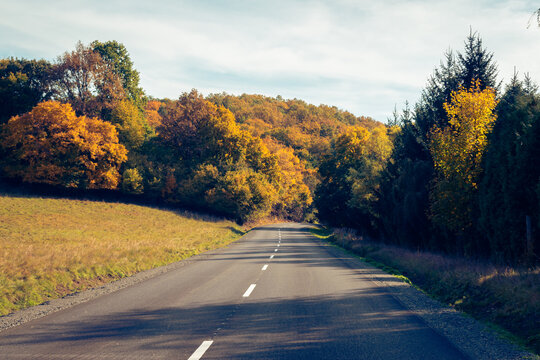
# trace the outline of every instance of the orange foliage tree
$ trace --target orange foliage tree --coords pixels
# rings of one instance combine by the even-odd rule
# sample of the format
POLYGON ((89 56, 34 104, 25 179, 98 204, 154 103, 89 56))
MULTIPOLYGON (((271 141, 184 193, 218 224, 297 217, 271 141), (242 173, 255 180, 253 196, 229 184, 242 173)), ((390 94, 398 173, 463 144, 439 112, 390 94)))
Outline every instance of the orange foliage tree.
POLYGON ((115 189, 120 181, 119 169, 121 164, 127 160, 127 151, 123 145, 119 144, 115 126, 98 119, 84 116, 77 116, 70 105, 52 101, 47 101, 39 104, 28 113, 11 118, 3 130, 1 148, 7 155, 4 160, 3 169, 6 175, 31 183, 43 183, 68 187, 115 189))
POLYGON ((155 129, 156 128, 161 125, 162 119, 161 115, 159 114, 159 110, 161 106, 161 101, 152 100, 148 101, 145 107, 145 112, 147 121, 150 126, 155 129))

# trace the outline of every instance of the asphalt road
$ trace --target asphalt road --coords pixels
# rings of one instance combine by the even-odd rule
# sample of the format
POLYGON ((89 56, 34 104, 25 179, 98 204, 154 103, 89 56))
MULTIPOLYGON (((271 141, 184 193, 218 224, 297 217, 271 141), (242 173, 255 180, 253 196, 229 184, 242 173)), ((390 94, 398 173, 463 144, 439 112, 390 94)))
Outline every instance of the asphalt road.
POLYGON ((4 331, 0 333, 0 359, 286 359, 464 359, 464 355, 446 339, 405 308, 389 294, 388 290, 373 281, 373 271, 367 267, 351 265, 311 239, 308 229, 299 224, 283 224, 263 227, 251 232, 240 241, 205 258, 132 286, 4 331))

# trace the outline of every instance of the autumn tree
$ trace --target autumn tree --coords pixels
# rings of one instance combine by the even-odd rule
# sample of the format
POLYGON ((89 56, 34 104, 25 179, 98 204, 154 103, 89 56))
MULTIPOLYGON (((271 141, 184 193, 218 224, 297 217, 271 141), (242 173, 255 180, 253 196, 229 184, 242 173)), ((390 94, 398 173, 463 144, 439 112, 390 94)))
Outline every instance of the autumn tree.
POLYGON ((95 116, 108 120, 111 112, 116 103, 124 99, 126 95, 119 75, 115 73, 113 66, 102 58, 100 54, 91 47, 78 42, 74 51, 66 53, 57 59, 54 69, 56 99, 70 103, 78 115, 95 116))
POLYGON ((39 104, 26 114, 11 118, 4 128, 1 145, 3 151, 6 155, 3 160, 3 171, 9 177, 16 178, 29 183, 42 183, 67 187, 115 189, 120 181, 119 167, 127 158, 127 152, 123 145, 119 144, 115 126, 98 119, 76 115, 71 106, 54 101, 47 101, 39 104))
POLYGON ((125 145, 129 149, 139 149, 151 131, 143 114, 132 101, 127 98, 116 103, 112 109, 110 117, 110 122, 116 126, 120 142, 125 145))
POLYGON ((167 104, 164 109, 162 123, 158 130, 162 139, 174 147, 184 162, 200 163, 212 157, 217 157, 216 161, 225 160, 225 157, 238 157, 240 154, 233 154, 234 149, 227 149, 241 139, 238 131, 226 131, 233 130, 233 118, 230 112, 226 114, 223 108, 218 114, 218 107, 206 101, 197 91, 183 94, 178 101, 167 104), (214 138, 209 137, 214 134, 214 138))
POLYGON ((151 127, 151 128, 155 129, 161 125, 162 121, 162 117, 159 112, 159 111, 161 107, 161 102, 156 100, 149 100, 145 106, 145 115, 148 123, 151 127))
POLYGON ((258 95, 247 95, 235 96, 222 93, 208 96, 208 100, 218 105, 224 106, 232 112, 240 125, 254 136, 269 137, 294 150, 296 156, 300 159, 307 162, 312 169, 317 167, 323 155, 329 150, 331 139, 344 131, 347 127, 359 125, 369 128, 381 125, 376 121, 367 117, 358 117, 349 112, 331 106, 323 105, 316 106, 297 99, 285 100, 279 96, 275 98, 258 95))
POLYGON ((238 163, 244 161, 258 172, 262 172, 272 179, 276 180, 276 161, 259 139, 242 130, 237 126, 234 115, 226 108, 216 106, 203 98, 196 90, 182 95, 179 100, 165 106, 162 124, 158 129, 161 138, 167 143, 172 144, 184 163, 195 164, 209 162, 219 165, 238 163))
MULTIPOLYGON (((496 117, 494 110, 497 103, 494 90, 490 88, 481 90, 479 80, 469 90, 462 88, 452 94, 451 101, 444 104, 449 120, 449 126, 442 129, 435 126, 431 133, 430 150, 436 170, 436 176, 430 197, 432 221, 437 227, 448 230, 458 235, 462 235, 472 226, 473 206, 482 170, 481 163, 487 144, 487 136, 491 130, 496 117)), ((458 244, 457 249, 464 249, 465 244, 458 244)))
POLYGON ((246 95, 236 96, 223 93, 209 95, 206 99, 217 105, 225 107, 233 113, 241 129, 248 131, 254 137, 261 137, 270 148, 271 152, 278 157, 278 161, 281 169, 281 182, 280 199, 273 210, 275 215, 297 219, 310 213, 312 207, 310 203, 314 192, 319 182, 319 176, 317 170, 325 154, 330 151, 332 139, 344 132, 351 126, 362 126, 368 129, 372 129, 382 124, 366 117, 358 117, 349 112, 341 110, 336 107, 324 105, 315 106, 298 99, 286 100, 279 96, 274 98, 261 95, 246 95))
POLYGON ((206 100, 195 91, 181 95, 178 101, 164 105, 162 123, 158 129, 159 137, 177 156, 176 170, 179 175, 178 184, 178 198, 181 203, 193 205, 208 210, 214 210, 229 216, 233 216, 242 221, 268 213, 274 203, 279 186, 280 172, 275 156, 271 154, 261 140, 238 128, 233 113, 221 106, 217 106, 206 100))
POLYGON ((265 144, 271 152, 276 156, 278 165, 280 170, 280 186, 277 200, 272 211, 273 215, 277 216, 281 218, 286 218, 297 221, 302 221, 311 209, 310 206, 313 202, 311 189, 307 185, 309 176, 315 176, 315 170, 306 168, 305 163, 296 156, 291 148, 285 146, 270 138, 265 138, 265 144))

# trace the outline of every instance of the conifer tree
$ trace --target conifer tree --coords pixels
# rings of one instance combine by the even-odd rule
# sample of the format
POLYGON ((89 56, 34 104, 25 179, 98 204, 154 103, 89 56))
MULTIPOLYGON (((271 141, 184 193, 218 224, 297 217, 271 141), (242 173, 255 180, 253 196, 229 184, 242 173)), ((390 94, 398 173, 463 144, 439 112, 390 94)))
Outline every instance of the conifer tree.
MULTIPOLYGON (((538 161, 540 157, 540 98, 536 88, 527 77, 521 82, 515 75, 507 87, 497 109, 499 118, 489 138, 489 143, 484 164, 484 176, 479 189, 479 225, 486 239, 484 245, 492 259, 498 262, 508 263, 524 261, 526 252, 525 245, 526 232, 525 217, 530 215, 533 224, 538 224, 539 214, 539 205, 536 197, 540 176, 538 161)), ((536 236, 536 250, 540 247, 538 236, 536 236)), ((537 228, 532 231, 538 233, 539 229, 537 228)))
POLYGON ((440 246, 440 232, 435 238, 426 214, 429 214, 429 190, 435 174, 433 161, 428 148, 430 132, 435 126, 440 129, 447 128, 449 119, 443 105, 450 101, 452 92, 457 91, 460 87, 469 88, 474 77, 480 80, 482 90, 487 86, 496 87, 497 68, 492 55, 483 47, 481 37, 475 32, 471 32, 465 42, 464 52, 455 54, 452 50, 448 50, 440 64, 429 78, 420 100, 416 105, 410 122, 403 122, 401 131, 395 139, 393 152, 386 170, 382 173, 378 207, 381 228, 384 234, 389 240, 414 246, 428 246, 436 248, 440 246))
POLYGON ((480 88, 484 89, 488 87, 498 91, 499 85, 496 78, 498 73, 497 65, 493 62, 493 53, 487 51, 483 46, 482 40, 477 32, 472 33, 472 28, 465 42, 465 50, 463 54, 458 53, 460 82, 463 87, 469 88, 474 85, 476 81, 480 81, 480 88))

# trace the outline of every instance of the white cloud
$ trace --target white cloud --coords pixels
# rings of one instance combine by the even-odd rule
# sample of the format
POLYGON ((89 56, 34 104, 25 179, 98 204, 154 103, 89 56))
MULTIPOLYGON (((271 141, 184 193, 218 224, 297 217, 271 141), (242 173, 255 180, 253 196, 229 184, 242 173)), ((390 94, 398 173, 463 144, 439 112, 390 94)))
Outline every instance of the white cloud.
POLYGON ((164 1, 158 4, 136 1, 129 3, 112 0, 88 3, 80 1, 30 1, 5 3, 0 18, 0 27, 5 34, 0 39, 0 56, 21 56, 51 59, 72 48, 79 39, 85 42, 114 39, 125 43, 140 74, 142 85, 150 95, 161 97, 177 97, 181 91, 197 88, 205 93, 225 91, 234 93, 251 92, 301 98, 314 103, 325 103, 384 120, 391 112, 396 103, 400 106, 407 100, 415 103, 427 78, 438 64, 447 49, 461 50, 470 26, 480 33, 488 49, 494 52, 502 77, 509 78, 515 65, 520 72, 529 71, 534 79, 540 79, 540 29, 526 29, 527 22, 535 6, 532 2, 522 1, 383 1, 265 1, 189 2, 164 1))

